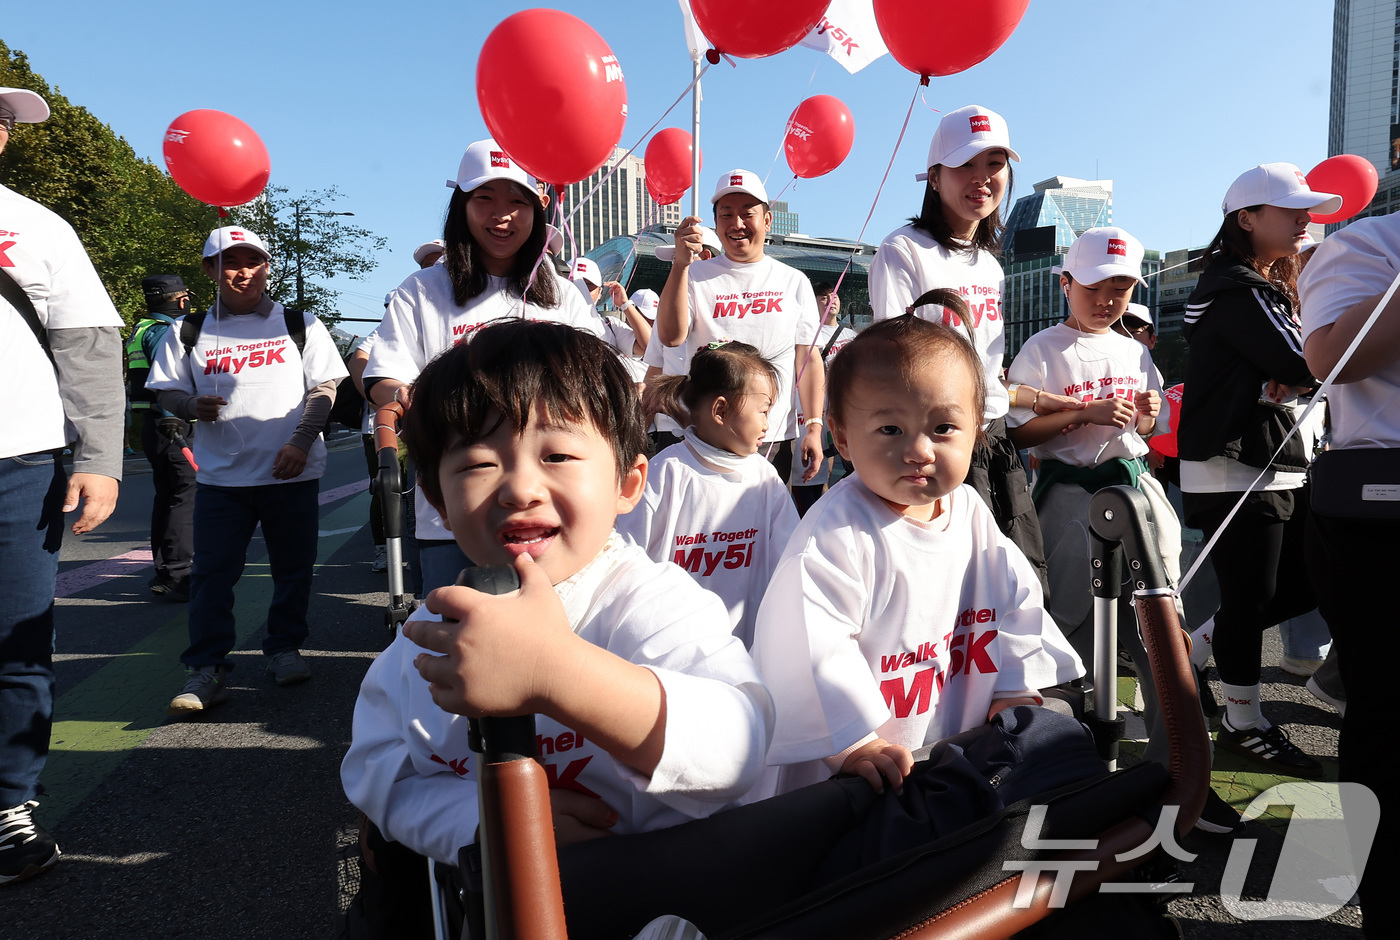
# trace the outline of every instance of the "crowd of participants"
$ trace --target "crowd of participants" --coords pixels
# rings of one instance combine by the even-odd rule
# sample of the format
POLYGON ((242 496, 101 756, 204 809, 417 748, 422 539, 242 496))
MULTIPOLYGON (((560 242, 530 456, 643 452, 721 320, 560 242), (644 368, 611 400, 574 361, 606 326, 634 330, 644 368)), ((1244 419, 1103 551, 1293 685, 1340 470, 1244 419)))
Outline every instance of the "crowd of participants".
MULTIPOLYGON (((371 666, 357 705, 341 781, 378 842, 452 865, 478 824, 465 716, 534 710, 561 843, 653 830, 785 792, 841 772, 899 792, 915 767, 916 751, 984 725, 1014 737, 1081 676, 1092 650, 1087 502, 1099 488, 1134 486, 1148 499, 1167 576, 1180 579, 1183 523, 1217 540, 1210 557, 1221 592, 1215 615, 1192 629, 1203 713, 1219 710, 1206 682, 1212 655, 1225 698, 1215 743, 1265 771, 1320 780, 1324 766, 1268 720, 1260 703, 1263 630, 1319 611, 1334 639, 1287 657, 1310 688, 1343 711, 1340 776, 1388 792, 1375 738, 1375 629, 1383 600, 1364 560, 1378 557, 1394 527, 1381 508, 1308 485, 1307 466, 1326 443, 1373 456, 1400 442, 1389 404, 1400 381, 1388 308, 1326 399, 1330 426, 1283 439, 1400 268, 1400 225, 1388 218, 1362 220, 1313 247, 1308 211, 1333 212, 1340 197, 1313 191, 1289 163, 1262 164, 1241 174, 1224 194, 1223 219, 1188 305, 1185 334, 1191 348, 1176 430, 1177 454, 1165 459, 1150 444, 1174 423, 1151 347, 1151 314, 1129 301, 1142 284, 1143 246, 1128 231, 1106 226, 1081 235, 1058 273, 1069 317, 1032 337, 1006 368, 1000 212, 1018 159, 1005 120, 973 104, 944 115, 930 143, 921 205, 907 224, 885 237, 870 267, 871 326, 859 331, 841 325, 835 289, 765 255, 770 200, 757 176, 744 168, 721 174, 712 195, 713 224, 687 217, 659 253, 672 266, 663 290, 629 294, 588 259, 560 262, 562 235, 547 223, 553 199, 491 139, 472 143, 459 166, 441 237, 415 252, 420 267, 387 297, 380 327, 347 359, 316 318, 273 302, 265 289, 271 256, 256 232, 230 225, 211 232, 202 258, 219 298, 208 311, 192 312, 178 277, 152 276, 143 284, 152 312, 128 340, 134 399, 147 411, 143 445, 157 473, 151 592, 189 603, 188 676, 168 711, 179 718, 225 701, 234 640, 233 592, 250 539, 263 526, 275 592, 268 611, 267 670, 279 685, 310 678, 299 650, 307 637, 323 432, 339 384, 348 376, 374 409, 397 403, 408 460, 414 593, 425 601, 371 666), (452 585, 466 566, 514 564, 523 584, 518 595, 491 597, 452 585)), ((38 267, 60 244, 29 241, 12 277, 45 300, 31 354, 4 351, 53 400, 56 422, 22 441, 7 427, 6 507, 11 493, 59 486, 55 450, 82 371, 64 368, 79 333, 89 351, 108 342, 116 311, 38 267)), ((52 715, 52 611, 5 620, 0 640, 8 652, 48 646, 42 690, 24 701, 0 687, 0 878, 32 876, 59 858, 57 847, 32 817, 46 746, 8 732, 52 715)), ((1165 759, 1163 724, 1130 606, 1123 607, 1119 638, 1144 686, 1148 759, 1165 759)), ((71 230, 8 188, 5 211, 46 231, 72 255, 71 230)), ((120 472, 92 455, 96 424, 76 420, 75 477, 120 472)), ((1198 826, 1221 835, 1243 829, 1238 813, 1213 795, 1198 826)), ((42 120, 23 93, 0 89, 6 138, 15 121, 42 120)), ((20 536, 7 508, 6 553, 20 536)))

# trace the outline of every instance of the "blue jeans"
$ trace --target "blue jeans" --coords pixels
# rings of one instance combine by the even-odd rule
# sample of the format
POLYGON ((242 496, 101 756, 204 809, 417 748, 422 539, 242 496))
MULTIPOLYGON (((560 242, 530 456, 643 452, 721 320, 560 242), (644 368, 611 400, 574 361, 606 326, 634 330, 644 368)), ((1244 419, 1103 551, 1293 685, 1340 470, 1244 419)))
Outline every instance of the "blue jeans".
POLYGON ((259 521, 262 525, 273 585, 273 597, 268 612, 268 635, 262 649, 267 655, 300 647, 308 635, 307 613, 317 552, 319 479, 299 482, 242 487, 226 487, 198 484, 195 501, 194 558, 190 587, 189 618, 190 647, 180 657, 185 666, 233 668, 227 656, 235 644, 234 587, 243 572, 248 547, 259 521))
POLYGON ((48 453, 0 459, 0 810, 24 803, 40 794, 39 778, 49 750, 54 698, 54 593, 63 529, 62 505, 67 483, 62 463, 48 453))

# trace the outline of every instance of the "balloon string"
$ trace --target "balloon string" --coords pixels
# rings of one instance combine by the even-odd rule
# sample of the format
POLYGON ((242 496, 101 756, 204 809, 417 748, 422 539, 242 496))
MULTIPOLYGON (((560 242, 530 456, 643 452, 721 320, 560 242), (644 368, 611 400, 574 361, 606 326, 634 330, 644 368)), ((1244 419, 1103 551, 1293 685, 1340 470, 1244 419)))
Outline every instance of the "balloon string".
POLYGON ((920 98, 927 109, 936 113, 943 113, 938 109, 934 108, 929 104, 924 96, 924 90, 925 86, 921 84, 919 94, 920 98))
POLYGON ((776 195, 771 198, 770 203, 775 202, 783 196, 785 192, 797 182, 797 178, 794 174, 794 176, 776 195))
MULTIPOLYGON (((905 136, 915 102, 919 99, 925 79, 921 80, 912 97, 887 167, 881 180, 873 202, 856 240, 856 245, 852 250, 832 292, 833 296, 838 293, 855 255, 860 249, 860 245, 879 201, 885 184, 891 171, 899 149, 905 136)), ((800 382, 817 346, 815 340, 809 347, 808 353, 798 371, 795 382, 800 382)), ((818 326, 818 335, 824 322, 828 311, 821 311, 818 326)))
POLYGON ((675 100, 657 120, 654 124, 645 131, 638 140, 622 157, 617 159, 609 170, 577 205, 570 212, 565 221, 566 227, 568 222, 599 190, 608 179, 615 174, 627 157, 631 155, 652 132, 690 92, 701 79, 711 66, 707 64, 693 78, 685 87, 675 100))
MULTIPOLYGON (((769 178, 779 158, 784 152, 787 136, 792 126, 793 121, 791 115, 786 123, 776 151, 774 155, 769 169, 765 175, 763 181, 765 188, 769 178)), ((815 66, 804 91, 809 90, 814 80, 817 69, 815 66)))
MULTIPOLYGON (((525 289, 521 296, 520 318, 526 319, 527 296, 529 289, 534 285, 536 276, 540 268, 548 257, 549 245, 550 240, 548 230, 539 255, 535 260, 525 289)), ((559 222, 562 206, 562 200, 556 187, 555 192, 554 221, 559 222)))

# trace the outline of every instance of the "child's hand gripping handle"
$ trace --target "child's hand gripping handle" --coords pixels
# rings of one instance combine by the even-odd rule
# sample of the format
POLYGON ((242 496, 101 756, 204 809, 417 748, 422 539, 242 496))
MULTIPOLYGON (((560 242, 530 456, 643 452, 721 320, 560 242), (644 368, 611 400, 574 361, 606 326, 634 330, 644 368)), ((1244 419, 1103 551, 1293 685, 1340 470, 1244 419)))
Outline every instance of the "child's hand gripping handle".
MULTIPOLYGON (((534 715, 509 717, 483 718, 473 724, 474 750, 479 746, 483 756, 479 783, 487 878, 499 940, 514 938, 563 938, 566 932, 547 777, 536 756, 534 715)), ((487 594, 504 594, 520 589, 519 575, 512 566, 465 568, 456 583, 487 594)))

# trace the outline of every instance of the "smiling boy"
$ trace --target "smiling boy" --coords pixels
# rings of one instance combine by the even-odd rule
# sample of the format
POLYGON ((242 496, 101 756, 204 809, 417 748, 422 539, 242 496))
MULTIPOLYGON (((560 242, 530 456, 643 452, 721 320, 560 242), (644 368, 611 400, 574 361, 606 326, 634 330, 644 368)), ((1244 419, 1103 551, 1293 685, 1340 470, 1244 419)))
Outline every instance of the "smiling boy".
POLYGON ((367 674, 356 709, 352 744, 341 769, 346 793, 387 836, 439 861, 455 864, 457 849, 474 841, 478 819, 465 716, 536 713, 540 757, 549 776, 559 845, 602 835, 650 830, 705 816, 737 800, 758 779, 771 725, 771 700, 741 642, 732 636, 725 606, 673 565, 655 563, 612 533, 614 520, 641 499, 646 473, 646 442, 635 392, 623 367, 600 340, 561 324, 508 321, 483 328, 471 344, 456 347, 429 365, 416 381, 406 427, 425 492, 466 554, 482 565, 514 564, 521 578, 521 591, 500 598, 453 586, 434 592, 367 674))

